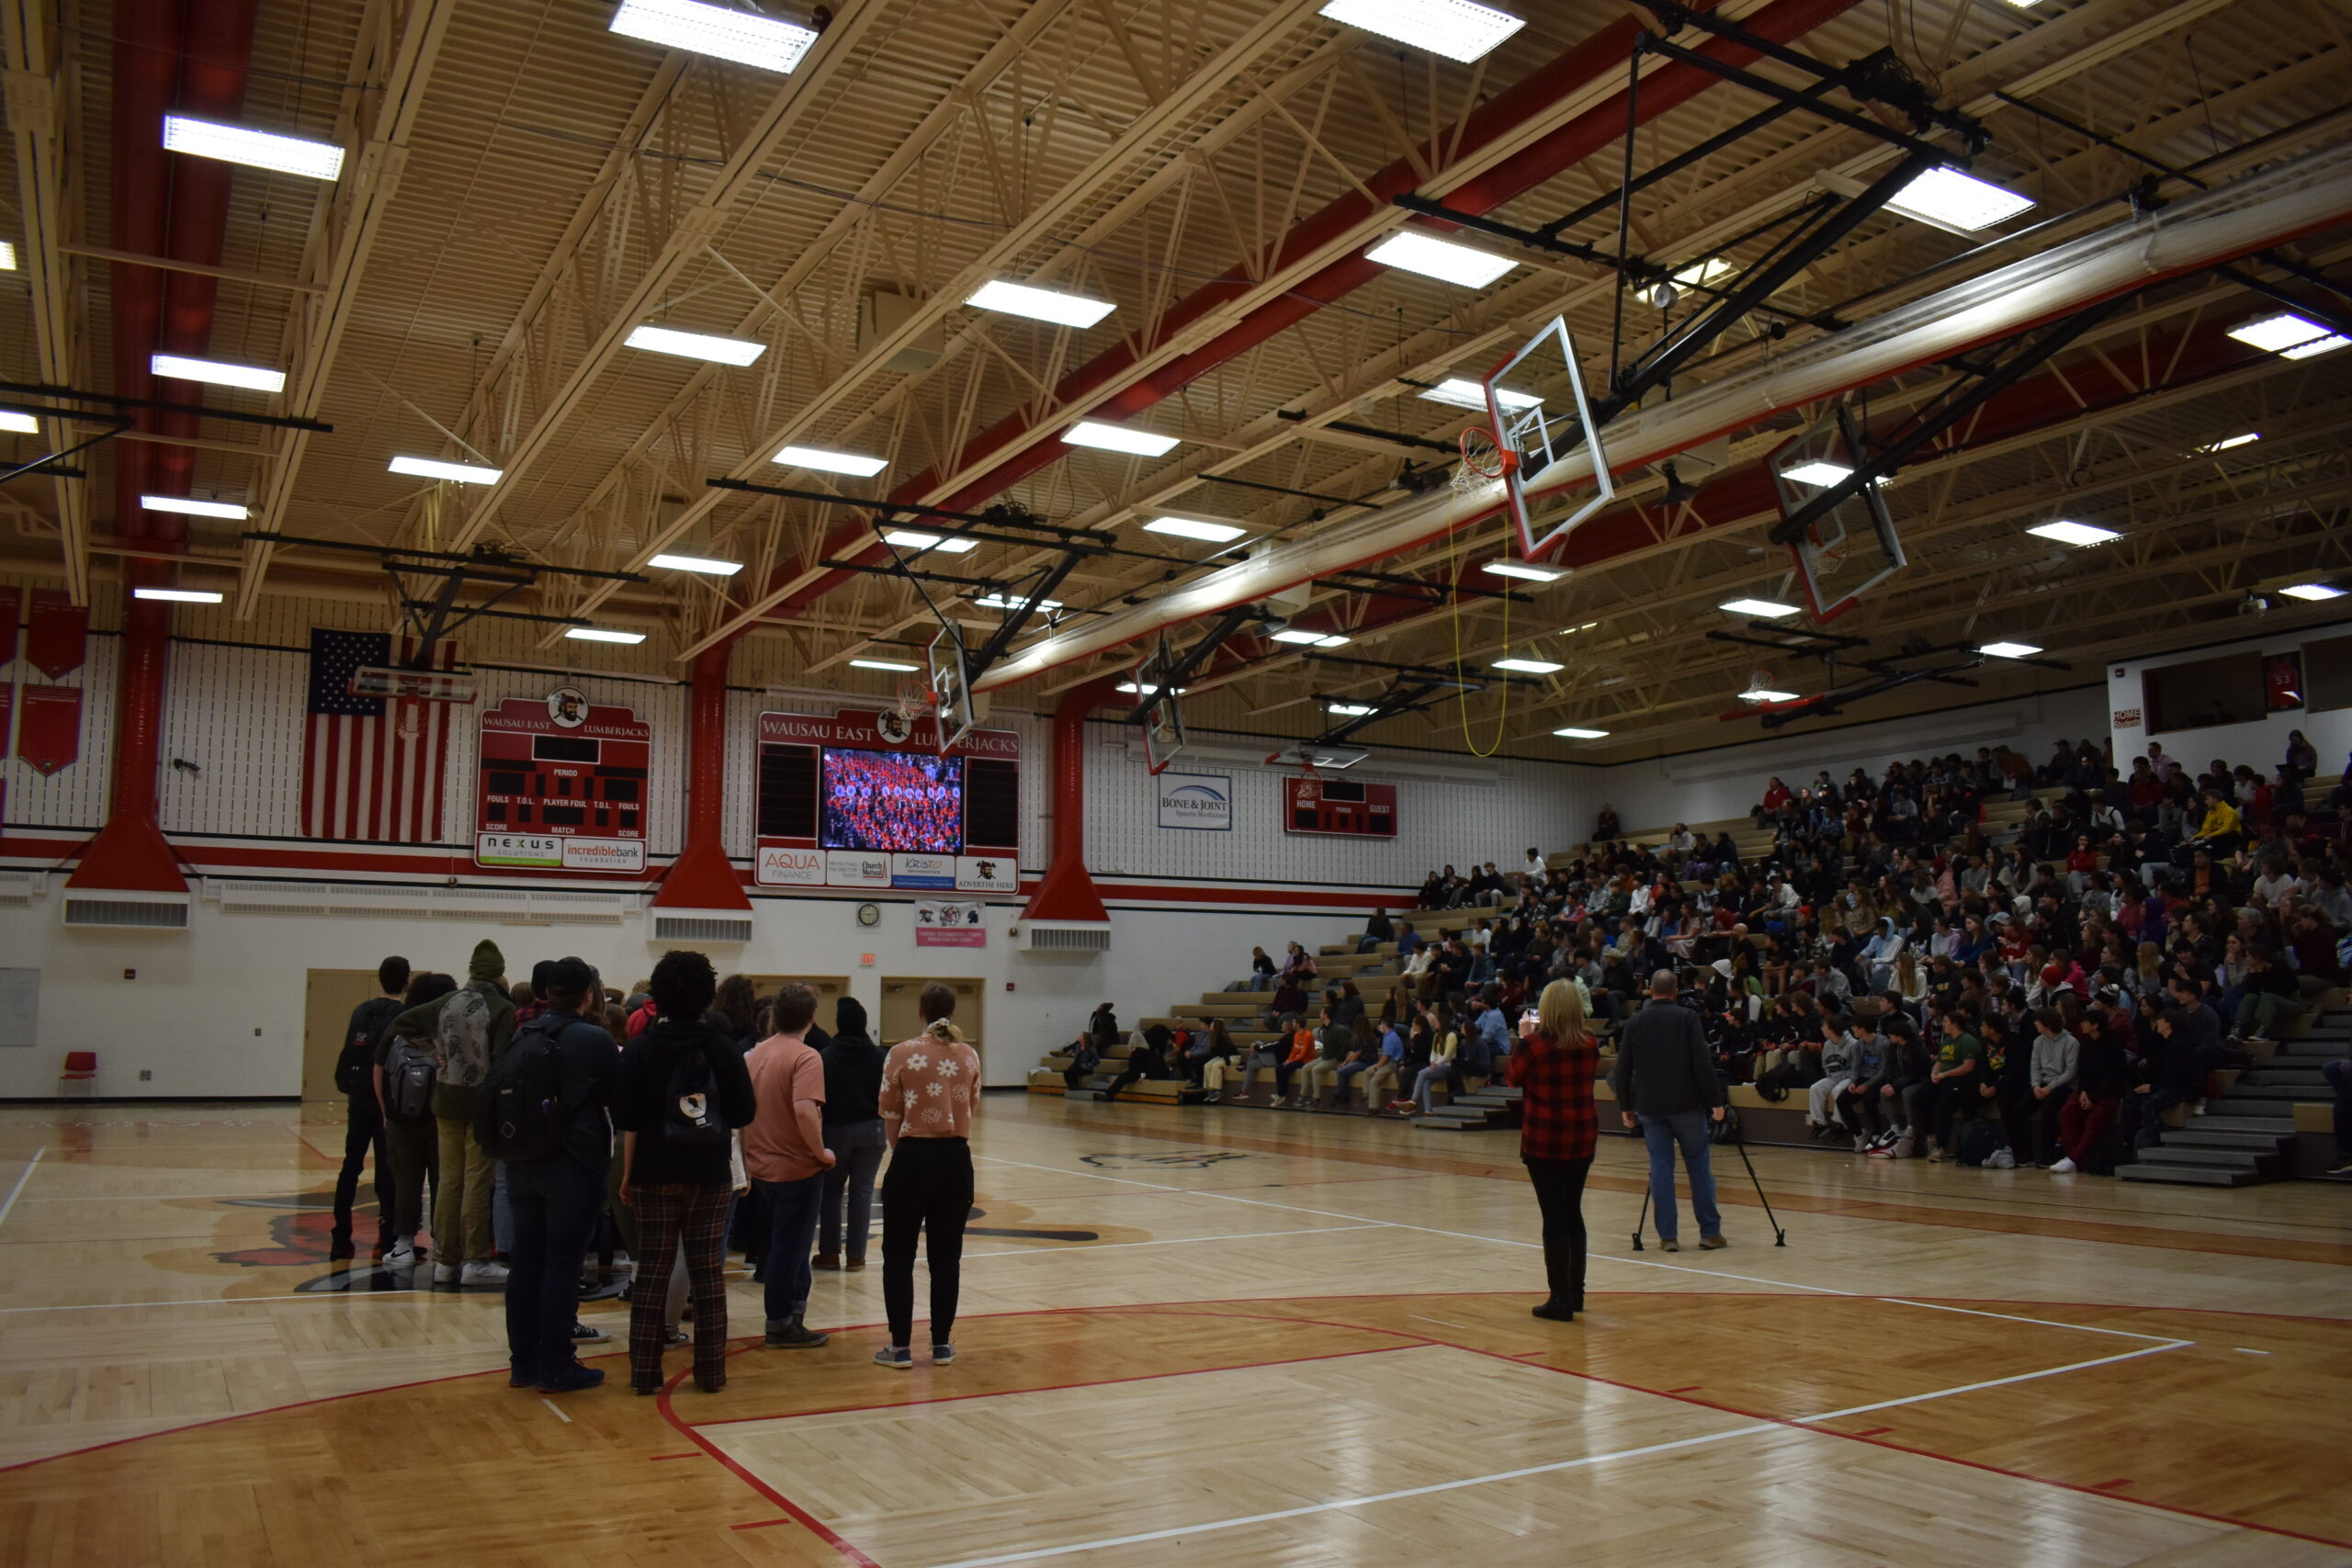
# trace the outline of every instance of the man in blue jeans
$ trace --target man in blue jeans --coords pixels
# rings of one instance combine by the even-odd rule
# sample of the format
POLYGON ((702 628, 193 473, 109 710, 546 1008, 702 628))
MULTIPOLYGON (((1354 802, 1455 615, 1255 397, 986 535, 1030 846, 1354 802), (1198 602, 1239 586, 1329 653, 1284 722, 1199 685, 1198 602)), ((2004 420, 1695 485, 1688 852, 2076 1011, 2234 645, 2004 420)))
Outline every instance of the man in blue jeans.
POLYGON ((1620 1029, 1617 1057, 1610 1080, 1626 1127, 1642 1131, 1649 1155, 1651 1197, 1663 1251, 1679 1251, 1673 1156, 1679 1145, 1690 1183, 1692 1208, 1701 1230, 1701 1247, 1711 1250, 1724 1247, 1711 1171, 1708 1122, 1723 1120, 1726 1099, 1697 1013, 1678 1004, 1679 985, 1672 969, 1659 969, 1650 979, 1648 1002, 1620 1029))
POLYGON ((506 1160, 514 1241, 504 1301, 512 1385, 560 1393, 597 1386, 605 1372, 578 1363, 573 1336, 581 1260, 604 1208, 612 1138, 606 1108, 618 1067, 618 1051, 609 1032, 581 1019, 577 1010, 597 984, 594 970, 577 957, 559 960, 551 970, 547 1012, 527 1027, 554 1043, 562 1128, 556 1150, 540 1160, 506 1160))
POLYGON ((758 1106, 753 1120, 741 1130, 745 1168, 764 1201, 772 1225, 764 1259, 765 1347, 814 1348, 826 1344, 829 1336, 808 1329, 803 1320, 813 1278, 811 1258, 820 1208, 824 1173, 836 1158, 826 1146, 821 1121, 826 1094, 823 1058, 805 1042, 816 1008, 815 993, 797 981, 781 989, 770 1011, 769 1032, 745 1058, 758 1106))

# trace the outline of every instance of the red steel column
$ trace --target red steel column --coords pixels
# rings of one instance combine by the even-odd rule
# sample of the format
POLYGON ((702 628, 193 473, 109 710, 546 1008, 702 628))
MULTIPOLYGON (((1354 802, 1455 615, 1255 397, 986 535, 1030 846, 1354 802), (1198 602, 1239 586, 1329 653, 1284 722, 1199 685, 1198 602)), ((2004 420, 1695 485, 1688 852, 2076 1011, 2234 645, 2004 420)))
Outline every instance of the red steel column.
POLYGON ((1116 696, 1117 677, 1104 676, 1065 693, 1055 711, 1051 754, 1052 802, 1051 857, 1045 875, 1035 888, 1022 919, 1108 922, 1108 914, 1085 864, 1085 777, 1084 727, 1090 709, 1116 696))
POLYGON ((663 874, 653 902, 656 907, 748 910, 752 907, 724 849, 723 829, 726 790, 728 671, 733 646, 731 639, 697 654, 693 665, 689 716, 689 752, 686 836, 680 854, 663 874))

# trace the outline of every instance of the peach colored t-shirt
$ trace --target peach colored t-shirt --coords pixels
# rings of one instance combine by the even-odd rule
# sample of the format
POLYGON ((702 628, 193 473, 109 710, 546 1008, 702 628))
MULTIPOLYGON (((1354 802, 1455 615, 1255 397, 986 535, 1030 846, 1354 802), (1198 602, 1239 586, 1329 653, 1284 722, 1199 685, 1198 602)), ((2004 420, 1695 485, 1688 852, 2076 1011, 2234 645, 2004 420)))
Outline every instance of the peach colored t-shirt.
POLYGON ((878 1103, 885 1123, 896 1122, 899 1138, 967 1138, 977 1108, 982 1067, 978 1055, 970 1044, 926 1032, 893 1046, 887 1056, 878 1103))
POLYGON ((753 1121, 741 1130, 744 1159, 749 1174, 755 1179, 778 1182, 802 1179, 824 1170, 819 1149, 809 1148, 802 1135, 795 1107, 801 1099, 823 1103, 825 1090, 822 1056, 801 1040, 772 1036, 759 1043, 745 1059, 758 1105, 753 1121))

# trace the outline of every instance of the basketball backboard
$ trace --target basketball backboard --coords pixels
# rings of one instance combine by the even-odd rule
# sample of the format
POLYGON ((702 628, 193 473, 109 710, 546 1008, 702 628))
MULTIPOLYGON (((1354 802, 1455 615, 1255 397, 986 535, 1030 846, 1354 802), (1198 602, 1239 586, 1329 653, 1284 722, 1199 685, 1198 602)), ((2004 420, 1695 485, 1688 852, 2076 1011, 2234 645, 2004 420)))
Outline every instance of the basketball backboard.
POLYGON ((1140 725, 1148 770, 1154 776, 1165 770, 1183 749, 1188 739, 1182 710, 1182 694, 1166 677, 1177 660, 1164 633, 1153 652, 1136 670, 1133 682, 1137 702, 1148 705, 1140 725))
POLYGON ((1497 444, 1505 455, 1502 478, 1523 558, 1533 558, 1613 499, 1613 485, 1591 414, 1573 340, 1561 318, 1556 318, 1483 378, 1488 420, 1497 444), (1555 462, 1589 446, 1592 456, 1592 477, 1566 491, 1531 499, 1527 487, 1555 462))
MULTIPOLYGON (((1826 622, 1851 607, 1860 596, 1907 564, 1878 485, 1864 485, 1814 519, 1790 545, 1797 573, 1805 589, 1811 617, 1817 623, 1826 622)), ((1768 460, 1784 521, 1812 502, 1824 491, 1850 476, 1861 460, 1860 434, 1844 402, 1774 452, 1768 460)))
POLYGON ((929 660, 933 706, 935 716, 938 749, 943 754, 960 742, 979 721, 971 687, 967 656, 957 629, 952 625, 944 626, 930 645, 929 660))

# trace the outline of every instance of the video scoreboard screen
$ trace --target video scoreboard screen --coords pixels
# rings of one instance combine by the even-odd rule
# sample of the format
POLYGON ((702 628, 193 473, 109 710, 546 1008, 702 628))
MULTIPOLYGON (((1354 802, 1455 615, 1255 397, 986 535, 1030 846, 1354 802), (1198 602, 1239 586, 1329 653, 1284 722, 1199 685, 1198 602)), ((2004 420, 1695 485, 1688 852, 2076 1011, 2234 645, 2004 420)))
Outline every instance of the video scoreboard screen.
POLYGON ((846 711, 831 716, 766 713, 759 717, 755 882, 769 886, 888 887, 1011 893, 1018 890, 1020 737, 1012 731, 976 729, 942 755, 935 725, 928 716, 902 726, 892 714, 846 711))

